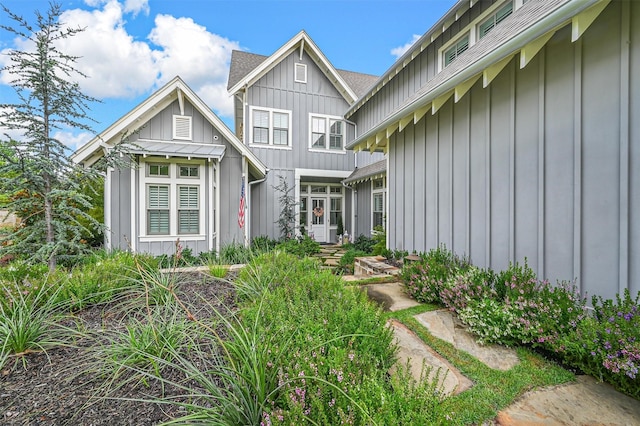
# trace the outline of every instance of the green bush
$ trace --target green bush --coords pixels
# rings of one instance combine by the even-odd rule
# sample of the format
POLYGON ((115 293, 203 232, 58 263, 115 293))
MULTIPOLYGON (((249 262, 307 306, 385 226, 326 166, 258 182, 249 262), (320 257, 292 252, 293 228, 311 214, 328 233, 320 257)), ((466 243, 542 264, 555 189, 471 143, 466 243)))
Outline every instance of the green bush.
POLYGON ((280 249, 288 253, 301 257, 311 256, 320 252, 321 248, 319 243, 309 237, 309 236, 304 235, 297 238, 285 240, 277 245, 276 248, 280 249))
POLYGON ((458 312, 466 307, 472 301, 479 301, 486 298, 493 299, 497 299, 494 287, 495 273, 489 269, 484 269, 471 266, 468 270, 457 275, 454 279, 453 285, 449 288, 441 289, 440 297, 444 305, 454 312, 458 312))
POLYGON ((405 266, 402 271, 402 277, 409 295, 419 301, 429 303, 442 303, 440 294, 443 289, 453 287, 454 281, 458 274, 467 270, 470 266, 467 260, 459 257, 443 245, 439 247, 431 250, 426 254, 421 255, 422 260, 410 264, 405 266))
POLYGON ((364 252, 368 254, 372 254, 374 245, 375 245, 375 241, 371 238, 367 237, 361 233, 357 238, 347 245, 347 248, 352 248, 358 251, 364 252))
POLYGON ((354 247, 350 247, 343 255, 338 262, 338 266, 335 271, 336 274, 344 275, 348 275, 353 274, 354 270, 354 266, 355 258, 360 257, 369 256, 370 254, 363 251, 358 250, 354 247))
POLYGON ((593 315, 580 321, 568 323, 568 333, 562 335, 550 345, 566 362, 577 367, 583 371, 609 383, 619 390, 640 400, 640 292, 633 299, 626 289, 622 296, 616 294, 616 300, 605 300, 600 297, 592 297, 593 315))
POLYGON ((272 239, 267 236, 258 236, 253 239, 251 243, 251 248, 254 253, 258 254, 270 251, 276 248, 278 242, 274 239, 272 239))

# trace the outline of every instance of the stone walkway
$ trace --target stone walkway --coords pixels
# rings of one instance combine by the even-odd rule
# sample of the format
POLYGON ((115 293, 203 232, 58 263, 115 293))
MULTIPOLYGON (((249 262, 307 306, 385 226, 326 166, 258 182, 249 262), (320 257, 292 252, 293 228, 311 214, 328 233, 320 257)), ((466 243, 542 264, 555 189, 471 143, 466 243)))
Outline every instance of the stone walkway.
MULTIPOLYGON (((500 412, 494 421, 486 424, 506 426, 560 426, 579 425, 640 426, 640 402, 616 391, 608 384, 602 383, 589 376, 577 376, 577 381, 558 386, 531 391, 524 394, 510 406, 500 412)), ((472 387, 473 383, 402 324, 392 320, 389 324, 393 329, 396 340, 399 346, 399 364, 409 363, 414 377, 420 377, 423 365, 431 368, 431 378, 439 371, 438 379, 446 395, 452 395, 462 392, 472 387)), ((448 310, 439 310, 416 315, 415 319, 435 336, 452 344, 456 348, 467 352, 491 368, 507 370, 517 364, 518 358, 513 350, 496 345, 480 346, 448 310)), ((416 301, 408 297, 402 290, 402 284, 397 283, 389 284, 373 284, 365 286, 369 297, 378 302, 387 310, 396 311, 418 305, 416 301)))

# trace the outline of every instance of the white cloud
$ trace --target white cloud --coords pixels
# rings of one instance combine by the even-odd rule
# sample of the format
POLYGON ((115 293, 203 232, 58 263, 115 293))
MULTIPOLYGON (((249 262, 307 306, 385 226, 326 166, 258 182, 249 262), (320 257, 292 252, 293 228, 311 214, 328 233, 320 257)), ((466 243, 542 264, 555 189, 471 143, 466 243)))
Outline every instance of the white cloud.
MULTIPOLYGON (((155 16, 155 25, 148 35, 147 40, 138 40, 127 32, 125 17, 149 12, 148 0, 85 0, 86 4, 97 9, 91 10, 72 9, 63 12, 60 19, 66 26, 87 28, 84 32, 61 41, 60 49, 66 53, 80 57, 77 62, 76 67, 90 78, 80 80, 82 91, 86 94, 106 101, 110 98, 132 98, 149 93, 177 75, 181 76, 190 87, 213 109, 222 116, 233 116, 232 99, 228 96, 226 89, 231 51, 240 48, 238 43, 211 32, 190 18, 179 18, 168 15, 155 16)), ((21 40, 14 40, 15 49, 28 50, 29 44, 21 40)), ((7 75, 1 75, 0 82, 8 84, 7 75)))
POLYGON ((154 61, 160 73, 159 83, 163 83, 178 75, 211 107, 222 115, 232 115, 233 102, 226 91, 226 86, 232 50, 241 48, 237 42, 231 41, 218 35, 208 32, 206 28, 197 24, 190 18, 177 18, 167 15, 158 15, 155 20, 155 26, 149 36, 150 41, 162 49, 153 51, 154 61))
POLYGON ((148 15, 150 11, 148 0, 125 0, 125 4, 124 11, 126 13, 131 13, 135 16, 141 12, 142 12, 146 15, 148 15))
POLYGON ((76 150, 94 137, 93 133, 83 132, 76 134, 71 132, 65 131, 58 131, 52 136, 66 146, 72 151, 76 150))
POLYGON ((411 47, 421 36, 419 35, 414 34, 411 41, 402 46, 394 47, 396 48, 391 49, 390 53, 396 57, 396 59, 401 57, 404 53, 410 49, 411 47))

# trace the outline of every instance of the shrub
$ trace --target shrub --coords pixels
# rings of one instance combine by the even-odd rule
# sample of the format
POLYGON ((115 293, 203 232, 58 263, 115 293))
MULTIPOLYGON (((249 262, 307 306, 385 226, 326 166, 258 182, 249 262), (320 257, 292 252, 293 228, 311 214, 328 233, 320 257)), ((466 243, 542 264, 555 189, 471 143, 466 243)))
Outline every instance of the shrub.
POLYGON ((372 255, 381 255, 385 257, 390 257, 391 252, 387 249, 386 244, 386 233, 385 229, 381 226, 374 227, 374 232, 372 236, 372 239, 374 243, 372 249, 372 255))
POLYGON ((225 244, 221 246, 219 255, 218 259, 220 263, 225 264, 244 264, 249 262, 252 256, 251 250, 240 243, 232 242, 234 243, 225 244))
POLYGON ((253 239, 251 243, 251 248, 254 254, 258 254, 270 251, 276 248, 278 242, 274 239, 272 239, 267 236, 258 236, 253 239))
POLYGON ((342 274, 346 275, 353 274, 354 270, 354 262, 356 257, 362 257, 370 255, 363 251, 358 250, 351 246, 343 255, 338 262, 338 266, 335 270, 336 274, 342 274))
POLYGON ((367 237, 361 233, 353 242, 348 245, 349 248, 353 248, 356 250, 364 252, 368 254, 372 254, 375 241, 371 238, 367 237))
POLYGON ((470 266, 467 260, 459 257, 442 245, 435 249, 430 250, 426 255, 422 255, 422 260, 407 265, 403 268, 402 277, 407 289, 408 294, 415 299, 421 302, 429 302, 441 303, 441 299, 440 295, 443 289, 453 287, 453 281, 458 274, 467 270, 470 266))
POLYGON ((458 310, 458 315, 462 322, 466 324, 469 331, 476 335, 480 343, 494 343, 498 342, 508 346, 520 343, 513 337, 514 333, 514 325, 517 320, 515 313, 500 302, 490 298, 484 298, 477 300, 470 300, 466 307, 458 310))
POLYGON ((470 301, 478 301, 486 298, 495 299, 496 295, 494 288, 495 273, 490 269, 483 269, 472 266, 466 271, 456 276, 451 288, 445 288, 440 292, 440 297, 444 305, 454 312, 458 312, 466 307, 470 301))
POLYGON ((301 257, 311 256, 312 255, 320 252, 321 248, 319 243, 309 237, 309 236, 304 235, 297 238, 285 240, 277 245, 277 248, 282 250, 288 253, 301 257))
POLYGON ((584 319, 571 328, 567 334, 561 335, 557 341, 553 342, 552 348, 557 351, 565 361, 579 368, 583 371, 610 383, 619 390, 640 399, 640 292, 634 300, 626 289, 623 296, 616 295, 616 300, 605 300, 600 297, 593 297, 592 302, 594 310, 593 316, 584 319))

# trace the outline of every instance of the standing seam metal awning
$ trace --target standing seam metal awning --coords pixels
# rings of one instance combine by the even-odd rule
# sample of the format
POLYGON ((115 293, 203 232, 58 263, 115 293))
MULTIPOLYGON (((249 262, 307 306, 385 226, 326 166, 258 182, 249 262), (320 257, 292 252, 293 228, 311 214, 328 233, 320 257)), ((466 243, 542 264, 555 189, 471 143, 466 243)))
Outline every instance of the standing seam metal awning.
POLYGON ((216 159, 221 160, 224 156, 226 149, 226 145, 193 143, 166 142, 158 141, 135 141, 130 146, 129 152, 147 156, 151 155, 168 157, 197 158, 216 159))

